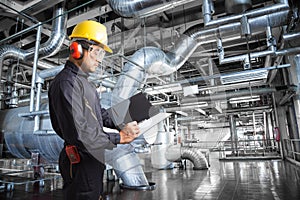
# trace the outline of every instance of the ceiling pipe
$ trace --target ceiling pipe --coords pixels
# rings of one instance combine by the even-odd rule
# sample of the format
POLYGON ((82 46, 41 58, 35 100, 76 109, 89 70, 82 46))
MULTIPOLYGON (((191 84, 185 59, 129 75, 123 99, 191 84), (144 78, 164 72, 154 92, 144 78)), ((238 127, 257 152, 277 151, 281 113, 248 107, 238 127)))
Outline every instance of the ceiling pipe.
MULTIPOLYGON (((63 13, 63 9, 64 8, 60 7, 55 10, 54 14, 56 18, 53 22, 53 30, 51 35, 47 42, 41 45, 39 51, 39 58, 49 57, 57 53, 61 47, 65 38, 66 33, 65 32, 66 17, 63 13)), ((5 59, 10 58, 15 58, 21 61, 23 61, 27 62, 32 60, 34 56, 34 48, 27 50, 23 50, 15 46, 11 45, 2 45, 4 46, 0 46, 0 79, 2 78, 3 62, 5 59)))
MULTIPOLYGON (((225 39, 230 38, 234 38, 234 36, 239 34, 241 26, 240 22, 228 24, 216 28, 204 29, 200 26, 195 26, 187 30, 179 39, 175 44, 174 51, 167 54, 164 53, 161 49, 153 47, 146 47, 139 50, 131 56, 130 60, 125 64, 123 74, 126 76, 121 76, 118 80, 114 91, 112 92, 125 99, 130 98, 144 81, 146 71, 148 74, 167 75, 172 73, 179 69, 200 45, 204 44, 208 44, 216 41, 216 34, 225 39), (124 85, 128 86, 126 91, 122 89, 124 85)), ((257 17, 249 20, 249 24, 253 34, 255 33, 264 31, 266 26, 275 27, 285 25, 288 13, 288 11, 281 11, 283 12, 274 13, 264 16, 257 17)), ((263 53, 253 54, 254 57, 270 55, 268 51, 263 53)))
POLYGON ((300 32, 296 32, 298 33, 294 33, 284 34, 283 37, 284 42, 285 41, 289 41, 294 40, 300 38, 300 32))
POLYGON ((280 50, 275 52, 276 56, 280 56, 291 55, 299 54, 300 52, 300 47, 295 47, 293 48, 289 48, 280 50))
POLYGON ((203 21, 205 25, 211 21, 212 20, 212 16, 214 13, 213 6, 214 8, 212 0, 203 0, 202 7, 202 9, 203 21))
POLYGON ((37 75, 41 78, 44 79, 53 77, 57 75, 64 67, 64 65, 62 65, 52 68, 40 71, 37 75))
POLYGON ((241 71, 233 73, 221 74, 215 74, 211 76, 207 76, 192 78, 185 80, 173 82, 173 84, 179 83, 180 84, 191 83, 195 82, 204 81, 217 78, 231 77, 244 76, 248 74, 255 73, 263 72, 268 70, 268 71, 272 70, 276 70, 277 69, 290 67, 290 64, 285 64, 283 65, 279 65, 263 68, 254 69, 254 70, 241 71))
POLYGON ((202 10, 206 11, 204 12, 203 13, 204 25, 208 27, 209 26, 218 26, 238 21, 244 16, 248 17, 246 18, 251 18, 261 16, 278 12, 283 11, 289 10, 289 7, 288 0, 279 0, 275 1, 278 3, 270 6, 266 6, 262 8, 256 9, 246 12, 236 15, 220 18, 221 19, 212 20, 212 13, 211 9, 212 5, 213 4, 211 0, 203 0, 202 10))
POLYGON ((135 1, 129 0, 107 0, 107 2, 111 7, 114 11, 114 12, 123 17, 132 17, 143 18, 151 16, 157 14, 159 14, 165 11, 173 8, 179 6, 195 1, 196 0, 133 0, 135 1))
POLYGON ((206 101, 225 100, 227 100, 231 98, 238 97, 254 95, 258 95, 267 94, 284 90, 294 91, 295 89, 294 87, 280 86, 281 87, 257 88, 253 88, 250 90, 242 90, 231 92, 224 92, 216 94, 214 94, 206 96, 202 96, 191 98, 187 98, 182 100, 181 102, 182 104, 189 103, 199 102, 206 101))
MULTIPOLYGON (((239 34, 241 23, 231 23, 233 24, 224 25, 217 28, 207 29, 203 29, 203 27, 195 26, 187 30, 179 39, 176 43, 173 52, 165 53, 160 49, 155 47, 145 47, 135 52, 124 66, 123 72, 124 76, 120 76, 116 84, 113 94, 125 99, 130 97, 139 89, 147 74, 163 75, 167 75, 172 73, 179 69, 200 45, 210 43, 217 40, 215 36, 218 34, 223 37, 232 37, 235 35, 239 34), (126 85, 126 91, 124 88, 126 85)), ((249 19, 250 26, 253 33, 257 32, 264 31, 266 26, 270 24, 270 27, 276 27, 284 25, 286 22, 288 11, 275 13, 265 16, 258 17, 253 19, 249 19)), ((269 55, 269 52, 265 52, 261 53, 253 53, 253 57, 256 57, 269 55)), ((113 98, 117 100, 119 98, 113 98)), ((115 102, 114 104, 119 102, 115 102)))
MULTIPOLYGON (((276 75, 278 70, 276 69, 274 70, 273 70, 269 73, 267 83, 270 84, 271 84, 274 79, 276 75)), ((283 56, 277 56, 274 62, 274 66, 276 66, 280 65, 283 59, 283 56)), ((267 56, 265 62, 265 67, 267 67, 271 65, 269 64, 273 62, 272 61, 271 56, 267 56)), ((284 49, 285 44, 285 40, 283 40, 280 45, 277 51, 278 52, 279 52, 284 49)), ((275 53, 276 55, 276 52, 275 53)))
POLYGON ((245 65, 250 65, 250 59, 267 56, 274 55, 276 51, 276 40, 274 36, 272 34, 271 28, 272 27, 268 26, 266 28, 266 37, 267 35, 266 41, 268 49, 264 51, 254 52, 246 54, 235 56, 224 58, 224 53, 225 55, 222 45, 222 41, 219 37, 217 44, 218 45, 219 63, 222 64, 231 63, 234 62, 243 61, 244 63, 244 68, 249 70, 250 66, 246 67, 245 65))
POLYGON ((119 97, 114 99, 113 105, 117 103, 122 99, 126 99, 130 97, 140 88, 141 82, 143 82, 146 77, 146 73, 153 74, 159 74, 159 75, 170 72, 170 71, 174 71, 170 64, 169 65, 170 61, 166 54, 161 50, 157 48, 153 47, 145 47, 135 52, 131 57, 130 61, 125 64, 123 68, 122 75, 118 79, 113 91, 113 96, 117 96, 119 97))
MULTIPOLYGON (((214 28, 206 29, 198 25, 192 27, 185 32, 183 37, 180 38, 179 42, 175 44, 174 56, 177 58, 172 61, 173 65, 178 69, 199 46, 203 44, 208 44, 212 42, 216 42, 218 38, 226 39, 234 37, 236 35, 240 35, 241 23, 237 22, 233 23, 214 28), (185 47, 188 47, 183 50, 181 50, 185 47), (196 45, 194 44, 196 40, 196 45)), ((287 22, 286 21, 288 15, 288 11, 281 11, 283 12, 274 13, 267 15, 254 18, 248 20, 250 28, 251 28, 252 34, 259 32, 265 31, 265 27, 269 26, 272 27, 284 26, 287 22)), ((271 54, 271 52, 267 51, 262 53, 258 52, 256 53, 252 53, 252 57, 258 57, 265 56, 271 54)), ((240 60, 240 58, 237 59, 240 60)))

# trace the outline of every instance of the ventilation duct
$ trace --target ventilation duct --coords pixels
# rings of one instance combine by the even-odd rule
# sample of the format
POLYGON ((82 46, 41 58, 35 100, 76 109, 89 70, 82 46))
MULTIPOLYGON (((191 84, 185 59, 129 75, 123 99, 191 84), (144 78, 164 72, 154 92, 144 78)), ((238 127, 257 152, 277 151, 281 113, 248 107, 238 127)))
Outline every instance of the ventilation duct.
POLYGON ((177 162, 182 160, 183 159, 187 159, 191 161, 194 165, 193 169, 196 170, 204 169, 208 169, 208 162, 205 156, 201 151, 201 150, 196 148, 190 147, 182 147, 179 145, 174 145, 169 147, 165 154, 167 160, 171 162, 177 162))
POLYGON ((155 143, 153 143, 157 145, 152 146, 151 151, 152 149, 151 156, 151 162, 153 167, 157 169, 164 169, 172 167, 172 163, 166 159, 165 154, 172 140, 171 138, 171 134, 170 133, 165 131, 163 122, 160 122, 158 125, 158 131, 155 143))
POLYGON ((113 105, 123 100, 121 99, 126 99, 134 95, 134 94, 142 85, 147 74, 153 74, 157 75, 166 74, 174 72, 175 68, 171 65, 168 57, 162 50, 155 47, 145 47, 135 52, 131 57, 129 61, 124 65, 123 69, 122 74, 119 78, 114 88, 112 96, 119 97, 117 98, 113 98, 113 100, 118 102, 112 102, 113 105))
POLYGON ((233 74, 227 75, 221 75, 220 79, 222 84, 228 84, 232 83, 249 81, 262 79, 266 80, 267 79, 269 70, 265 69, 258 69, 260 70, 255 70, 238 72, 233 74))
POLYGON ((142 18, 161 13, 165 11, 181 5, 187 4, 187 3, 195 1, 196 0, 133 0, 107 0, 108 3, 114 11, 114 12, 123 17, 137 17, 142 18))

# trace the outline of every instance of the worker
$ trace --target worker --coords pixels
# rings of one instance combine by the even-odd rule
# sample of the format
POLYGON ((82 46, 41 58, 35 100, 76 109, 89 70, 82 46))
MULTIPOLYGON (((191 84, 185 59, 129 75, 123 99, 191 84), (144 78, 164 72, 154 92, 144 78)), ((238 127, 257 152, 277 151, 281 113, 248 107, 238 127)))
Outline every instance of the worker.
POLYGON ((71 200, 96 200, 101 199, 103 184, 103 175, 105 168, 105 164, 104 153, 105 149, 112 149, 118 144, 130 143, 139 135, 140 131, 136 121, 131 122, 127 124, 120 130, 114 124, 108 113, 105 109, 101 108, 99 96, 94 85, 88 81, 89 73, 94 72, 102 60, 106 52, 113 52, 107 45, 107 32, 105 26, 95 21, 88 20, 79 23, 75 26, 70 36, 71 42, 69 47, 70 51, 69 59, 67 60, 63 70, 53 79, 50 85, 48 94, 49 98, 49 105, 50 117, 53 128, 58 135, 64 139, 64 147, 59 156, 59 168, 64 182, 63 187, 64 199, 71 200), (119 133, 109 133, 104 131, 103 127, 113 128, 119 130, 119 133))

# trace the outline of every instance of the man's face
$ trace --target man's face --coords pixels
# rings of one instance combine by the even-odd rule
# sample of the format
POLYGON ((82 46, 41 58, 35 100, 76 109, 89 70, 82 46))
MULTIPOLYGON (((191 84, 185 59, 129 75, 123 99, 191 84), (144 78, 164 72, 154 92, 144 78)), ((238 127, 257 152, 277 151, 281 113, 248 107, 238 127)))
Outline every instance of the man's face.
POLYGON ((95 45, 91 45, 89 49, 86 52, 85 50, 85 55, 83 59, 83 61, 81 67, 82 70, 87 73, 91 73, 96 71, 96 69, 102 61, 105 55, 105 50, 99 46, 95 45))

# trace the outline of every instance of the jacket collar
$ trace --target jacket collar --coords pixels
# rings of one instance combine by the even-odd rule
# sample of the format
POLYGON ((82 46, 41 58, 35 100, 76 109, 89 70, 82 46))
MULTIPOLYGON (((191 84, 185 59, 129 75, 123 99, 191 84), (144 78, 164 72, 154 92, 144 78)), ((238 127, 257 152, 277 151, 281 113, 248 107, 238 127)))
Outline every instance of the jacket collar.
POLYGON ((65 67, 70 70, 77 75, 82 76, 86 78, 89 76, 88 73, 83 72, 83 71, 72 62, 68 60, 67 61, 65 67))

